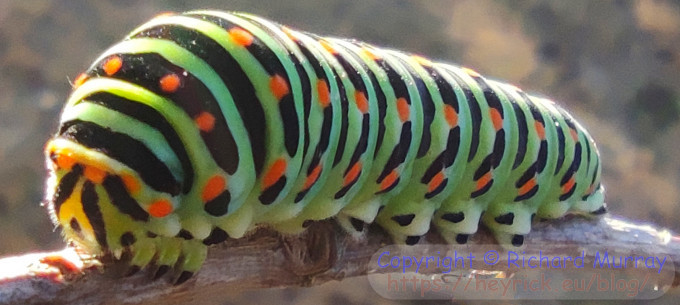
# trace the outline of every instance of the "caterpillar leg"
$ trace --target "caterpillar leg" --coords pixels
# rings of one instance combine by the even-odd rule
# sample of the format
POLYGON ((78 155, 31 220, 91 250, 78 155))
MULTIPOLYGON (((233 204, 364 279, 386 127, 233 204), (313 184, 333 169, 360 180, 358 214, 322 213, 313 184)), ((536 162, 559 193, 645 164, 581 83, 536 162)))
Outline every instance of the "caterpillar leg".
POLYGON ((555 219, 561 217, 565 215, 569 209, 569 203, 564 201, 559 202, 550 202, 542 204, 538 209, 537 213, 537 217, 544 219, 555 219))
POLYGON ((167 273, 177 262, 180 256, 182 249, 182 244, 180 239, 176 238, 161 238, 159 237, 154 240, 156 244, 156 259, 152 267, 153 278, 158 279, 167 273))
POLYGON ((599 215, 603 214, 607 212, 606 204, 604 201, 604 195, 605 191, 604 187, 600 185, 595 191, 581 200, 577 201, 572 207, 570 211, 585 213, 592 215, 599 215))
POLYGON ((524 240, 524 236, 530 232, 533 215, 535 214, 534 209, 521 203, 500 203, 489 207, 483 216, 482 221, 493 233, 499 244, 504 245, 511 245, 517 247, 523 246, 524 240))
POLYGON ((350 209, 347 207, 340 211, 336 217, 337 222, 350 234, 356 237, 362 236, 366 225, 367 224, 373 223, 382 205, 382 201, 378 199, 359 204, 350 209))
POLYGON ((466 244, 470 234, 477 232, 479 220, 484 208, 483 206, 473 200, 465 201, 453 204, 443 204, 434 215, 433 222, 444 239, 449 243, 466 244))
POLYGON ((154 237, 152 238, 144 238, 137 241, 129 249, 132 254, 129 268, 126 274, 128 276, 133 274, 142 269, 149 268, 155 279, 162 277, 170 270, 174 270, 174 282, 178 284, 188 280, 192 275, 198 271, 205 260, 207 255, 207 246, 199 240, 186 240, 181 238, 169 237, 154 237))
POLYGON ((376 222, 388 232, 392 237, 395 243, 412 245, 418 243, 419 239, 429 231, 435 208, 433 203, 427 201, 423 202, 401 201, 392 201, 385 206, 377 215, 376 222))
POLYGON ((186 281, 194 275, 200 268, 204 262, 207 256, 207 246, 198 240, 191 240, 189 241, 185 241, 182 245, 182 255, 176 265, 175 270, 177 275, 174 279, 174 284, 180 284, 186 281))
POLYGON ((154 239, 146 238, 137 241, 134 245, 130 247, 130 250, 133 255, 126 275, 129 276, 134 274, 145 267, 150 264, 154 257, 156 252, 156 243, 152 240, 154 239))
POLYGON ((305 230, 312 222, 329 218, 334 216, 344 207, 346 203, 337 201, 329 201, 331 202, 318 203, 320 204, 313 203, 305 207, 300 214, 293 218, 288 220, 271 224, 274 229, 282 233, 291 234, 298 234, 305 230))

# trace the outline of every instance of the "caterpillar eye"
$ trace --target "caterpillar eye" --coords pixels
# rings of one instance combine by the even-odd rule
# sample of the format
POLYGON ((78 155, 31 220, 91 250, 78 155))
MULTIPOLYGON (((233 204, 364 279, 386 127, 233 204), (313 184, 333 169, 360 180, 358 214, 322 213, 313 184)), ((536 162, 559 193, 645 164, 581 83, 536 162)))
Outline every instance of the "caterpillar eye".
POLYGON ((71 218, 71 220, 69 223, 70 229, 77 233, 81 233, 81 229, 82 230, 79 223, 78 222, 75 218, 71 218))

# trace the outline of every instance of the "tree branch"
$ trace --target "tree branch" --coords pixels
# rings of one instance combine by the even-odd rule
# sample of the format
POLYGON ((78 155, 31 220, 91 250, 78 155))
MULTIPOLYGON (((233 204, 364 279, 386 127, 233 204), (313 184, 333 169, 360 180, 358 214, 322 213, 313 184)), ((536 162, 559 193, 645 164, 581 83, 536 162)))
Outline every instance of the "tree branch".
MULTIPOLYGON (((163 280, 150 281, 149 272, 142 272, 130 277, 120 278, 124 265, 107 266, 103 273, 94 261, 80 259, 73 248, 51 253, 37 253, 0 259, 0 304, 119 304, 181 304, 206 298, 218 302, 224 300, 235 291, 273 287, 311 286, 330 281, 382 271, 370 267, 371 257, 382 247, 391 243, 389 237, 379 228, 372 226, 366 236, 356 239, 346 235, 332 220, 314 223, 306 232, 298 236, 283 236, 265 227, 244 238, 230 241, 211 247, 206 263, 194 277, 182 285, 174 286, 163 280)), ((531 234, 526 237, 524 251, 564 251, 568 249, 602 249, 603 245, 608 249, 645 255, 664 255, 673 261, 680 262, 680 238, 666 230, 609 215, 600 218, 590 219, 574 216, 534 224, 531 234)), ((473 236, 465 247, 495 243, 490 233, 484 230, 473 236)), ((421 244, 443 243, 436 233, 429 233, 421 244)), ((500 265, 478 268, 503 271, 500 265)), ((680 273, 676 271, 673 285, 677 286, 680 273)))

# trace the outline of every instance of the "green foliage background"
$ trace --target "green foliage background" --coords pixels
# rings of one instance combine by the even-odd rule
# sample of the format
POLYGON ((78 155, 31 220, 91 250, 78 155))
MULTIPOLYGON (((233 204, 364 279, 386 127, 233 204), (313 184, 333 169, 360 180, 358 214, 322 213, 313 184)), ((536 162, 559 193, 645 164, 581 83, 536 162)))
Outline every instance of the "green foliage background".
MULTIPOLYGON (((206 8, 247 11, 314 33, 355 38, 470 67, 489 77, 506 80, 527 90, 550 96, 571 111, 589 130, 598 143, 602 154, 608 205, 613 213, 658 224, 680 232, 680 103, 680 2, 652 0, 630 1, 467 0, 459 1, 435 0, 309 0, 287 1, 246 0, 164 1, 0 0, 0 233, 0 255, 62 247, 63 243, 40 205, 45 173, 42 152, 44 142, 56 128, 58 115, 70 89, 70 82, 102 51, 136 26, 159 12, 206 8)), ((303 304, 330 303, 390 303, 371 291, 363 278, 309 289, 276 290, 238 295, 230 302, 262 302, 272 299, 303 304)), ((675 304, 674 291, 654 304, 675 304)))

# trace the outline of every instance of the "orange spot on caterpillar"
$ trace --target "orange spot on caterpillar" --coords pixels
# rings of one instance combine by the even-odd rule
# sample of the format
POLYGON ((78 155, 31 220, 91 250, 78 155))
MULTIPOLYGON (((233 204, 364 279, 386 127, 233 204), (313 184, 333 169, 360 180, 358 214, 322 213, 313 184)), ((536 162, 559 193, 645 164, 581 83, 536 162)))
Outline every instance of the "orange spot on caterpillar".
POLYGON ((323 80, 318 80, 317 83, 317 87, 319 102, 323 108, 327 107, 330 103, 330 94, 328 84, 323 80))
POLYGON ((276 98, 278 100, 280 100, 289 93, 289 88, 287 82, 282 76, 278 75, 275 75, 271 77, 269 85, 271 90, 273 94, 276 98))
POLYGON ((430 67, 434 64, 428 59, 424 57, 417 55, 413 55, 412 58, 419 64, 423 66, 430 67))
POLYGON ((431 180, 428 185, 428 192, 431 192, 435 190, 440 186, 443 181, 445 177, 443 172, 440 171, 440 172, 435 175, 431 180))
POLYGON ((141 190, 141 186, 139 182, 134 176, 125 174, 127 175, 122 175, 121 178, 125 186, 129 193, 133 194, 138 192, 141 190))
POLYGON ((368 57, 373 60, 378 60, 382 58, 373 52, 373 51, 366 47, 362 47, 361 51, 368 57))
POLYGON ((231 38, 238 44, 242 46, 247 47, 251 45, 254 39, 253 35, 252 34, 241 28, 237 27, 233 28, 228 31, 231 38))
POLYGON ((452 128, 458 125, 458 115, 454 108, 450 105, 446 104, 448 105, 444 105, 444 115, 448 125, 452 128))
POLYGON ((203 202, 208 202, 219 196, 223 192, 226 187, 226 180, 223 176, 219 175, 215 175, 209 179, 204 188, 202 194, 202 198, 203 202))
POLYGON ((209 132, 213 130, 215 122, 215 117, 211 114, 208 112, 203 111, 194 120, 197 126, 201 131, 205 132, 209 132))
POLYGON ((381 183, 380 188, 381 191, 387 189, 393 185, 399 177, 399 172, 398 174, 397 170, 392 170, 384 179, 381 183))
POLYGON ((576 130, 570 128, 570 132, 571 136, 572 137, 574 141, 578 141, 578 134, 576 130))
POLYGON ((476 189, 475 191, 477 191, 484 188, 492 179, 492 171, 489 171, 481 177, 479 178, 481 179, 477 180, 476 189))
POLYGON ((569 180, 562 186, 562 194, 566 194, 567 193, 574 187, 575 183, 575 177, 573 176, 571 176, 569 180))
POLYGON ((266 189, 273 185, 282 177, 285 172, 287 167, 287 163, 285 159, 279 157, 272 165, 264 177, 262 181, 262 190, 266 189))
POLYGON ((317 180, 320 174, 322 169, 321 165, 317 165, 312 171, 306 178, 304 185, 302 189, 305 190, 309 189, 317 180))
POLYGON ((476 71, 466 67, 463 67, 462 70, 467 74, 473 77, 480 77, 481 75, 477 72, 476 71))
POLYGON ((74 165, 76 164, 76 160, 62 152, 63 153, 58 153, 56 159, 56 163, 58 167, 67 170, 71 170, 74 165))
POLYGON ((79 87, 87 80, 88 76, 86 73, 81 73, 75 80, 73 84, 73 87, 74 89, 79 87))
POLYGON ((367 113, 368 111, 368 102, 366 97, 364 93, 360 91, 356 91, 355 94, 355 98, 356 104, 359 110, 363 113, 367 113))
POLYGON ((168 93, 173 93, 180 87, 181 83, 181 81, 178 75, 174 74, 169 74, 162 77, 159 82, 160 87, 163 92, 168 93))
POLYGON ((171 203, 166 199, 161 199, 154 201, 149 207, 149 211, 148 211, 150 215, 157 218, 161 218, 166 216, 170 214, 173 210, 173 207, 171 203))
POLYGON ((544 140, 545 138, 545 129, 544 125, 540 122, 539 121, 535 121, 535 128, 537 132, 538 136, 541 140, 544 140))
POLYGON ((526 194, 532 189, 536 186, 536 178, 534 177, 529 180, 523 185, 519 188, 518 193, 519 196, 525 195, 526 194))
POLYGON ((356 162, 348 172, 344 178, 343 185, 344 186, 348 185, 349 184, 357 178, 361 171, 362 167, 362 166, 361 162, 356 162))
POLYGON ((401 122, 405 122, 409 119, 410 115, 410 106, 405 98, 401 97, 397 99, 397 108, 401 122))
POLYGON ((163 12, 162 12, 156 15, 155 17, 159 17, 170 16, 175 15, 175 12, 169 11, 165 11, 163 12))
POLYGON ((89 165, 85 167, 84 173, 83 173, 85 177, 91 181, 96 184, 101 184, 106 176, 107 175, 106 171, 103 170, 94 166, 89 165))
POLYGON ((489 111, 490 117, 492 121, 494 127, 496 131, 502 129, 503 123, 503 119, 500 113, 497 109, 493 108, 490 108, 489 111))
POLYGON ((105 73, 109 76, 110 76, 118 72, 122 66, 122 59, 118 56, 114 55, 105 62, 102 67, 105 73))
POLYGON ((281 29, 290 39, 294 41, 298 41, 298 39, 295 34, 293 30, 285 26, 281 26, 281 29))
POLYGON ((332 54, 337 54, 337 52, 333 46, 327 41, 322 39, 323 40, 319 40, 319 42, 324 49, 332 54))

